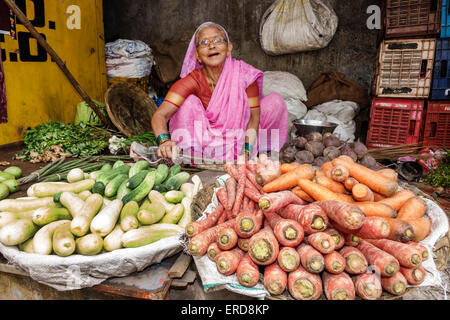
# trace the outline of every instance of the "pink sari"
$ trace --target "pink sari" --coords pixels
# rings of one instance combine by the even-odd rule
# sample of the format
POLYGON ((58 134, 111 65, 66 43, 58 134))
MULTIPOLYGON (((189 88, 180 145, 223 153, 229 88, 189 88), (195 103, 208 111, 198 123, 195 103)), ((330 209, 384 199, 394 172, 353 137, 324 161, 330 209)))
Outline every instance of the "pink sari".
MULTIPOLYGON (((226 59, 222 73, 212 95, 211 100, 206 110, 198 97, 191 95, 187 98, 170 120, 169 126, 172 140, 176 142, 178 147, 183 150, 183 154, 197 157, 222 161, 235 161, 241 152, 245 137, 245 132, 250 116, 249 102, 245 89, 256 80, 259 88, 261 111, 257 145, 254 146, 253 155, 256 155, 258 151, 279 150, 288 139, 288 115, 287 108, 281 96, 277 94, 272 94, 262 98, 263 78, 263 72, 241 61, 233 59, 230 54, 226 59)), ((187 50, 180 77, 183 78, 194 70, 202 68, 195 56, 195 33, 187 50)))

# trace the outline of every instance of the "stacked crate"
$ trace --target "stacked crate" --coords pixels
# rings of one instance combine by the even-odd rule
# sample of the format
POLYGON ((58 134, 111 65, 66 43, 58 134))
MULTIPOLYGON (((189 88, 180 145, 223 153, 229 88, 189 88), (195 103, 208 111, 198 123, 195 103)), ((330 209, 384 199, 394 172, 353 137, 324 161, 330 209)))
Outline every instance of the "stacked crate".
POLYGON ((442 0, 386 0, 384 11, 385 38, 380 45, 375 66, 375 77, 372 90, 375 97, 372 100, 369 126, 366 143, 371 148, 378 148, 418 142, 422 140, 423 130, 427 101, 431 92, 437 40, 441 27, 442 0))
POLYGON ((437 39, 434 72, 430 98, 428 104, 424 127, 423 140, 424 144, 441 147, 450 147, 450 0, 442 0, 441 30, 440 37, 437 39))

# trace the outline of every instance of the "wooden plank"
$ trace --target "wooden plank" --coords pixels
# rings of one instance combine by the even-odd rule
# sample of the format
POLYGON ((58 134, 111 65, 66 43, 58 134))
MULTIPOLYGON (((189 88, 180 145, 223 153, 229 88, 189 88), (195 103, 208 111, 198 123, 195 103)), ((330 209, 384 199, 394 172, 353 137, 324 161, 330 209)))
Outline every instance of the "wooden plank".
POLYGON ((192 260, 191 256, 184 253, 181 253, 175 262, 170 269, 168 274, 171 279, 176 278, 181 278, 186 271, 188 267, 192 260))
POLYGON ((183 288, 187 287, 187 285, 194 282, 196 278, 196 272, 195 272, 191 270, 186 271, 181 279, 173 279, 171 285, 172 288, 183 288))
POLYGON ((171 265, 167 262, 162 262, 153 265, 140 272, 133 273, 128 276, 111 278, 96 286, 92 287, 92 289, 100 292, 131 297, 140 299, 155 300, 164 300, 170 288, 171 280, 168 275, 168 272, 171 265))

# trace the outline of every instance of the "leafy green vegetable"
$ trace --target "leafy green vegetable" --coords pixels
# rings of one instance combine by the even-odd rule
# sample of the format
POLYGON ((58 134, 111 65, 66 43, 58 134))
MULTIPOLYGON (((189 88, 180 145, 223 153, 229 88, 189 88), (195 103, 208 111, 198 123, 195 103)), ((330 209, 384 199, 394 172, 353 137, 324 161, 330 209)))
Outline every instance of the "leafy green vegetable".
POLYGON ((424 181, 433 186, 438 187, 449 188, 450 186, 450 153, 448 149, 444 149, 444 150, 447 154, 445 157, 440 160, 438 168, 432 172, 426 175, 424 181))
POLYGON ((157 144, 155 136, 153 132, 149 131, 141 134, 132 136, 124 140, 123 143, 125 147, 130 146, 131 146, 132 142, 135 141, 141 144, 148 146, 156 146, 157 144))
POLYGON ((24 139, 25 147, 17 156, 26 156, 26 160, 30 160, 30 152, 35 152, 42 154, 44 150, 48 150, 53 146, 60 145, 64 151, 71 153, 74 157, 85 156, 90 156, 100 154, 108 145, 108 140, 111 135, 108 131, 100 128, 91 127, 82 123, 76 125, 50 121, 42 124, 32 129, 26 130, 24 139))

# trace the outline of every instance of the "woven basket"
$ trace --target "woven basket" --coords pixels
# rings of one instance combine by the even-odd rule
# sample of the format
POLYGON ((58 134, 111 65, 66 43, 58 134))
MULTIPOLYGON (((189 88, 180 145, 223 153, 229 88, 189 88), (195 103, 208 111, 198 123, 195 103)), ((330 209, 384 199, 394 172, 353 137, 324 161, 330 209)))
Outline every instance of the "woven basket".
POLYGON ((109 87, 105 95, 106 110, 112 122, 122 133, 128 137, 135 135, 144 133, 152 130, 151 121, 152 116, 156 111, 157 107, 153 100, 139 87, 130 83, 115 83, 109 87))

